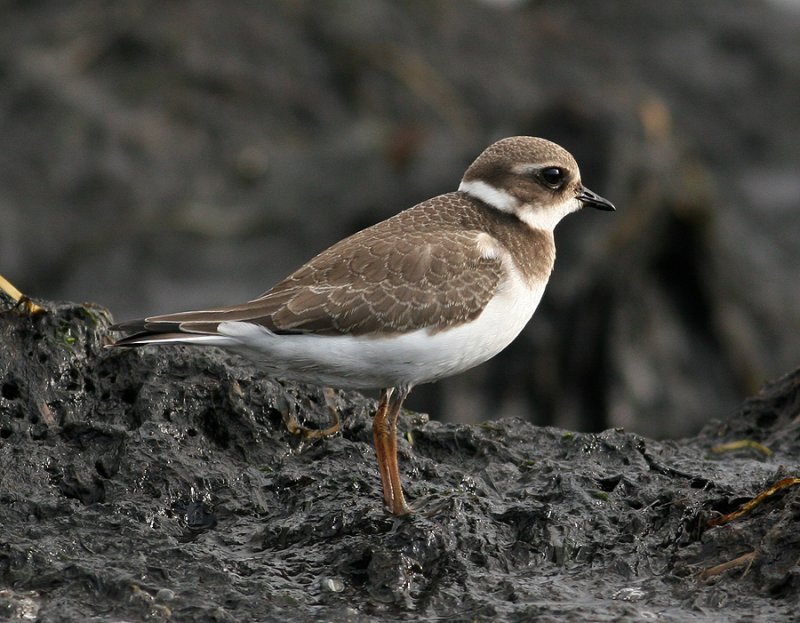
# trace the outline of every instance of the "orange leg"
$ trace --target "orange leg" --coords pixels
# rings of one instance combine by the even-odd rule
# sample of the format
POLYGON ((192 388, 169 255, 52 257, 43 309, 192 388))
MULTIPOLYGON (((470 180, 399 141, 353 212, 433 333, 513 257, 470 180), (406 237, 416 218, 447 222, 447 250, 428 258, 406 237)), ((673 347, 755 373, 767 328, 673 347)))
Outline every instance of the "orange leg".
POLYGON ((411 509, 406 503, 402 489, 397 454, 397 421, 401 406, 411 388, 389 388, 382 391, 380 403, 373 422, 373 435, 375 447, 383 488, 385 505, 394 515, 404 515, 410 513, 411 509))
POLYGON ((390 388, 382 390, 380 402, 373 421, 373 439, 383 488, 384 500, 387 507, 391 508, 393 503, 393 493, 387 456, 389 449, 388 438, 389 440, 389 428, 387 420, 387 412, 393 389, 390 388))
POLYGON ((411 513, 412 509, 407 505, 403 493, 397 454, 397 421, 402 404, 409 392, 411 388, 398 388, 397 394, 390 401, 389 417, 390 423, 388 445, 388 470, 394 496, 392 501, 391 512, 396 515, 405 515, 411 513))

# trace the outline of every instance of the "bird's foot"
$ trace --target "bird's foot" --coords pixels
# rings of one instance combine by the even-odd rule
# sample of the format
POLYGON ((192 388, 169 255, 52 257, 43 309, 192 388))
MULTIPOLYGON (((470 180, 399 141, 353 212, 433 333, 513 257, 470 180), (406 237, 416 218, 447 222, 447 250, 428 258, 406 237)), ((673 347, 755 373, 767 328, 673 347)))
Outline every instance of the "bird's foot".
POLYGON ((408 516, 417 514, 417 511, 412 506, 408 505, 404 499, 398 500, 394 500, 391 504, 386 506, 386 509, 393 515, 400 517, 408 516))

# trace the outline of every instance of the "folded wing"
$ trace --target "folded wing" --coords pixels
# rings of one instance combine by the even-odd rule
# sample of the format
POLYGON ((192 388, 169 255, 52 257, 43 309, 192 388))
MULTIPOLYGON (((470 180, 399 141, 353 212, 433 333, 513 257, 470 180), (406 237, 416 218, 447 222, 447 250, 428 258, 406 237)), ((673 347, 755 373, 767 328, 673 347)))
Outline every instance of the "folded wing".
POLYGON ((396 237, 398 223, 388 226, 389 220, 364 230, 336 244, 314 258, 263 295, 249 302, 233 306, 163 315, 117 324, 112 329, 136 332, 118 341, 119 346, 166 341, 213 341, 190 338, 219 335, 219 325, 224 322, 243 322, 257 324, 276 334, 361 335, 367 334, 386 335, 426 328, 434 332, 471 320, 478 316, 497 289, 502 273, 500 261, 495 255, 482 252, 478 232, 454 228, 449 232, 406 229, 401 240, 396 237))

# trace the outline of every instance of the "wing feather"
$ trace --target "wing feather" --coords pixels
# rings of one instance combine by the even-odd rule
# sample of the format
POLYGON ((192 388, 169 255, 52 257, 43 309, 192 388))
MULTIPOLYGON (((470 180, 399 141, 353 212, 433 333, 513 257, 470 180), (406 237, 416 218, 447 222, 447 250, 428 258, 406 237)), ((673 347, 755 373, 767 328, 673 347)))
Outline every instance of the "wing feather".
POLYGON ((393 334, 426 328, 435 332, 476 318, 497 290, 503 275, 501 260, 497 253, 486 253, 486 233, 478 229, 465 229, 456 217, 444 221, 428 212, 412 209, 355 234, 325 250, 261 296, 244 304, 207 310, 155 316, 114 326, 120 330, 131 330, 153 334, 182 332, 214 335, 220 322, 240 321, 258 324, 275 333, 353 334, 393 334))

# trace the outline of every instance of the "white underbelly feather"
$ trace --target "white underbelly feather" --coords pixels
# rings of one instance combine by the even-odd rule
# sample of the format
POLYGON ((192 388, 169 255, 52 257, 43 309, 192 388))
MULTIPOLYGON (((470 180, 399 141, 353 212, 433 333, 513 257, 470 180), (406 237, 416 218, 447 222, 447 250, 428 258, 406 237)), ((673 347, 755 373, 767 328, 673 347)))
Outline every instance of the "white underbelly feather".
POLYGON ((481 314, 474 321, 446 330, 432 333, 426 328, 406 334, 381 337, 356 336, 278 335, 259 325, 242 322, 223 322, 217 331, 231 341, 225 346, 253 360, 277 377, 309 383, 359 389, 388 387, 403 384, 415 385, 441 379, 469 369, 489 359, 505 348, 521 331, 530 319, 543 295, 545 283, 531 289, 514 270, 511 278, 506 281, 481 314))

